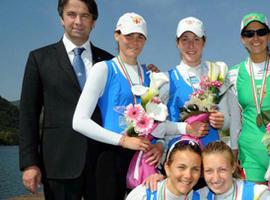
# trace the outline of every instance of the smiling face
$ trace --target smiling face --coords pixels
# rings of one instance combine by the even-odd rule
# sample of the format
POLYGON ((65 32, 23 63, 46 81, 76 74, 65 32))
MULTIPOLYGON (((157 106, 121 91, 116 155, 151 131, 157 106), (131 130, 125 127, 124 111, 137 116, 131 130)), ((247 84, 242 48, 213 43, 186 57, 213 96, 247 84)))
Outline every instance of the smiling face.
POLYGON ((236 166, 232 166, 231 157, 228 153, 229 152, 213 152, 211 153, 203 154, 203 159, 204 177, 206 182, 208 186, 214 193, 218 194, 222 194, 226 192, 232 187, 233 181, 233 176, 232 176, 236 166))
POLYGON ((62 25, 64 28, 66 37, 74 43, 75 45, 80 46, 85 43, 88 39, 90 33, 95 24, 95 19, 94 21, 93 16, 89 11, 87 6, 83 1, 77 0, 69 0, 67 4, 64 6, 63 13, 61 20, 62 25))
MULTIPOLYGON (((267 53, 267 47, 268 43, 270 40, 270 34, 268 33, 269 34, 262 36, 258 36, 260 35, 256 34, 252 37, 249 38, 247 37, 242 36, 241 39, 242 42, 248 50, 252 58, 253 57, 265 57, 267 53)), ((256 21, 249 23, 248 25, 245 29, 245 31, 253 30, 257 30, 265 28, 266 27, 262 24, 256 21)))
POLYGON ((194 33, 190 32, 184 32, 177 40, 177 47, 180 50, 184 63, 192 67, 194 67, 200 64, 203 50, 204 44, 204 39, 197 36, 194 33))
POLYGON ((201 168, 201 159, 200 155, 196 153, 189 150, 180 150, 182 151, 177 150, 172 156, 172 161, 170 162, 166 162, 165 169, 168 178, 167 187, 172 193, 179 196, 180 195, 185 195, 189 193, 197 182, 200 176, 201 168))
POLYGON ((117 31, 114 36, 115 36, 115 40, 118 42, 119 48, 119 53, 121 58, 125 63, 132 64, 136 64, 137 62, 137 58, 141 52, 144 46, 146 38, 140 33, 133 33, 125 35, 122 34, 117 31))

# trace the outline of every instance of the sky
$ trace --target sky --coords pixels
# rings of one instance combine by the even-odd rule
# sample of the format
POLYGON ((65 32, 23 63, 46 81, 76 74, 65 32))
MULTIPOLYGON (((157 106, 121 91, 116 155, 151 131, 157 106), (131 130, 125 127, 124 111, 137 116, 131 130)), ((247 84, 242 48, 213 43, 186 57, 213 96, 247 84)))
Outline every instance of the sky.
MULTIPOLYGON (((161 70, 165 71, 177 65, 180 61, 179 52, 176 46, 175 38, 177 24, 183 17, 193 16, 202 20, 204 24, 207 38, 206 45, 204 49, 203 60, 220 61, 226 62, 228 66, 234 65, 246 58, 247 54, 245 49, 242 45, 240 39, 240 23, 243 16, 248 13, 253 11, 262 12, 270 19, 270 0, 97 0, 99 11, 99 16, 95 28, 90 35, 91 41, 97 46, 105 49, 115 55, 117 54, 117 46, 113 36, 115 26, 119 17, 126 12, 135 12, 143 16, 147 22, 149 37, 142 53, 139 58, 139 62, 148 64, 152 63, 159 67, 161 70)), ((14 101, 19 99, 26 60, 30 51, 43 46, 59 41, 63 35, 63 31, 57 11, 57 0, 0 0, 0 56, 0 96, 10 101, 14 101)))

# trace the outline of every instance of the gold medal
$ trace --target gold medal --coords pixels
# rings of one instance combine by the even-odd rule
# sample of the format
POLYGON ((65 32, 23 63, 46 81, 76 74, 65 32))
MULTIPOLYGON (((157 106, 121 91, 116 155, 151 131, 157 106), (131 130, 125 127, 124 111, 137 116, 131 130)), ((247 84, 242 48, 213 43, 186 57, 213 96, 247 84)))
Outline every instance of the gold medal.
POLYGON ((256 123, 259 128, 261 127, 263 122, 262 115, 260 114, 258 114, 256 118, 256 123))
POLYGON ((251 64, 251 59, 248 60, 249 64, 250 77, 252 86, 252 90, 254 101, 256 107, 256 111, 258 114, 256 118, 256 123, 259 128, 264 124, 264 119, 261 113, 262 103, 265 96, 266 86, 266 79, 269 68, 269 56, 268 56, 266 61, 265 62, 262 84, 260 85, 256 85, 255 82, 254 76, 252 62, 251 64))

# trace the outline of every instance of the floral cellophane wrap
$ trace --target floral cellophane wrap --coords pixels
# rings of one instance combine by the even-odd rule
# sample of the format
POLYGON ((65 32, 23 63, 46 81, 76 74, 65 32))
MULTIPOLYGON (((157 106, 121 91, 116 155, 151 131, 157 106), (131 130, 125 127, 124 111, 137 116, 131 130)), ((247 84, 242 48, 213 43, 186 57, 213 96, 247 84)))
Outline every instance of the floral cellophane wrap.
MULTIPOLYGON (((132 94, 141 97, 141 104, 132 105, 128 105, 125 111, 125 116, 127 123, 127 127, 126 131, 128 135, 133 136, 142 136, 148 139, 153 142, 153 137, 150 133, 155 129, 159 122, 163 122, 167 119, 168 113, 167 106, 162 103, 158 96, 160 87, 169 81, 167 76, 162 73, 150 73, 150 87, 146 87, 141 85, 136 85, 132 87, 132 94)), ((147 158, 146 158, 143 151, 137 151, 133 157, 130 163, 128 170, 126 179, 127 187, 132 189, 141 184, 145 178, 156 172, 156 167, 145 162, 147 158)))
POLYGON ((212 110, 217 108, 217 105, 221 99, 219 92, 220 87, 224 84, 225 77, 228 71, 227 65, 223 62, 212 62, 206 61, 208 68, 208 75, 201 77, 200 85, 201 89, 194 91, 191 95, 189 101, 186 102, 184 107, 180 110, 181 116, 181 121, 185 121, 189 124, 199 121, 204 122, 208 121, 209 113, 212 110))

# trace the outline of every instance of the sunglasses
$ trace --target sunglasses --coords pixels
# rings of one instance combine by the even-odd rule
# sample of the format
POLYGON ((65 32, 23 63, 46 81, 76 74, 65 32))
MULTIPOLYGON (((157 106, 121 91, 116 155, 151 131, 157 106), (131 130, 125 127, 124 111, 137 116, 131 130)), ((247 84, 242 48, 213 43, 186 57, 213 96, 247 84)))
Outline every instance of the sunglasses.
POLYGON ((246 30, 241 33, 242 36, 244 37, 251 38, 255 36, 255 32, 257 35, 258 36, 264 36, 268 34, 269 33, 269 29, 265 28, 261 28, 263 29, 253 30, 246 30))

